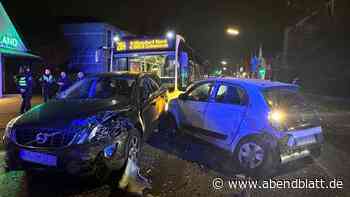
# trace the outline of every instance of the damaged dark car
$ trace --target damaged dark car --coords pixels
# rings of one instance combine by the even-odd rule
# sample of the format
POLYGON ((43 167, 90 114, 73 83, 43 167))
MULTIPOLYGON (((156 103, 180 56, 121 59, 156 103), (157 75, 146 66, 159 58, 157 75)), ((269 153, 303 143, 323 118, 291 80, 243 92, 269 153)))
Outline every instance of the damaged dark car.
POLYGON ((159 118, 165 109, 166 97, 166 91, 161 88, 155 76, 148 74, 122 73, 105 73, 88 77, 76 83, 53 100, 35 107, 28 112, 10 121, 3 137, 6 149, 6 158, 7 170, 17 170, 53 172, 62 172, 80 177, 93 176, 102 181, 111 176, 112 172, 122 172, 128 160, 137 160, 142 144, 152 131, 157 127, 159 118))

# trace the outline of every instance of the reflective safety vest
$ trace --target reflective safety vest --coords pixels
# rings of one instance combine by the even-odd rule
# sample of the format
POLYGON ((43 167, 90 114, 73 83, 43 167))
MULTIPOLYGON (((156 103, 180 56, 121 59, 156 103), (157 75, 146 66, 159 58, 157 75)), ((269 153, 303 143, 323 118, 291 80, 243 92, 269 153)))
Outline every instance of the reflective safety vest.
POLYGON ((27 87, 28 83, 27 85, 27 81, 26 76, 21 76, 18 81, 18 86, 23 87, 27 87))
POLYGON ((49 83, 53 83, 53 76, 52 75, 46 76, 48 75, 43 75, 42 78, 44 82, 49 83))

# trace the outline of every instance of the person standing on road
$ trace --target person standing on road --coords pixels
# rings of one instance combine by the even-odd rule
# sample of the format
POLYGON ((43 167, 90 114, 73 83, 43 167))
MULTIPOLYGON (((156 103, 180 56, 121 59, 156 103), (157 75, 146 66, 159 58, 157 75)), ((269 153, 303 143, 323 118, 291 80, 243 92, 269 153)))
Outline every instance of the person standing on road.
POLYGON ((31 72, 29 67, 25 67, 24 69, 20 69, 20 73, 16 76, 16 84, 17 88, 21 94, 22 100, 20 111, 21 114, 25 113, 26 111, 30 110, 31 106, 32 91, 33 85, 33 81, 31 72))
POLYGON ((80 72, 77 73, 77 77, 76 81, 79 81, 83 79, 84 77, 84 73, 80 71, 80 72))
POLYGON ((61 92, 66 90, 71 84, 71 80, 69 79, 64 71, 63 70, 60 74, 60 77, 57 83, 59 85, 59 89, 58 92, 61 92))
POLYGON ((54 77, 52 75, 50 70, 49 69, 45 69, 44 73, 39 80, 41 84, 42 88, 42 94, 44 98, 44 102, 46 102, 50 99, 52 98, 52 92, 54 81, 54 77))

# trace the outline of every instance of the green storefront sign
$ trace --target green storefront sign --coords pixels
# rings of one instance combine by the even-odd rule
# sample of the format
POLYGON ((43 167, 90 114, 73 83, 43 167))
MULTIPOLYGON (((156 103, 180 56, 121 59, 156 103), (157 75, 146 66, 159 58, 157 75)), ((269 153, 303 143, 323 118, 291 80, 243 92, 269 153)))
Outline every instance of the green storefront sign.
POLYGON ((12 50, 11 54, 15 54, 17 52, 26 52, 27 50, 22 40, 11 21, 4 8, 0 2, 0 52, 7 53, 7 50, 12 50))
POLYGON ((4 48, 8 48, 17 49, 18 45, 19 45, 19 41, 17 39, 10 36, 3 35, 1 36, 0 37, 0 47, 4 48))

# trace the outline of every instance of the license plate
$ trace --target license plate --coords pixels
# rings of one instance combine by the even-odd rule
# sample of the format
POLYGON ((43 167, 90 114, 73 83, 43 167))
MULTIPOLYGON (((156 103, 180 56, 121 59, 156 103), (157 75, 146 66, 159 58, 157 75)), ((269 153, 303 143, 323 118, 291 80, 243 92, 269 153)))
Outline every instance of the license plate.
POLYGON ((309 135, 311 136, 307 136, 305 137, 299 138, 296 140, 297 144, 297 146, 300 146, 309 144, 316 143, 316 137, 313 135, 309 135))
POLYGON ((30 162, 44 165, 53 167, 57 166, 57 157, 55 156, 42 153, 35 152, 24 150, 20 150, 19 155, 22 160, 30 162))

